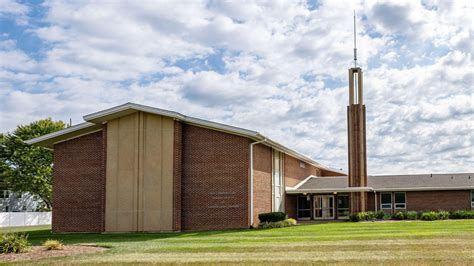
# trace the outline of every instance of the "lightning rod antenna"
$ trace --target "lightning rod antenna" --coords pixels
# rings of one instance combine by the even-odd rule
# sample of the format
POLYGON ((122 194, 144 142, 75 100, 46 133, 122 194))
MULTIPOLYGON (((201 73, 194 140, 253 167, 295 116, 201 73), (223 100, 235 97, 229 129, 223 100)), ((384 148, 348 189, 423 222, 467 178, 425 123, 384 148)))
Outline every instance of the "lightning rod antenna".
POLYGON ((356 14, 354 9, 354 67, 357 67, 357 56, 356 39, 356 14))

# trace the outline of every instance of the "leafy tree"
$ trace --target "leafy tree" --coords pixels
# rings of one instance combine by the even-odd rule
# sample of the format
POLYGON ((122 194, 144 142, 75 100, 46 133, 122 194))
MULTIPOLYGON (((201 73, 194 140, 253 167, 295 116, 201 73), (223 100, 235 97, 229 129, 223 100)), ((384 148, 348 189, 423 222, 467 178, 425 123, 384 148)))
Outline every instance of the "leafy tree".
POLYGON ((54 121, 50 118, 47 119, 39 120, 26 125, 20 125, 11 133, 0 134, 0 182, 5 187, 16 192, 28 192, 40 198, 44 203, 47 210, 51 209, 52 203, 52 151, 37 146, 27 145, 24 141, 65 128, 65 124, 61 121, 54 121))

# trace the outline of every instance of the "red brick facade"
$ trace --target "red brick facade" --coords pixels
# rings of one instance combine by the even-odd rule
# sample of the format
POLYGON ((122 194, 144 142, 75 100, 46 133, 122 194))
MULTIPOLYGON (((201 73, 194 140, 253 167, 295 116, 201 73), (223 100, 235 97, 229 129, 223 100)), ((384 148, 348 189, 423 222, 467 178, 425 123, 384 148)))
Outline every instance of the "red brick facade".
MULTIPOLYGON (((471 210, 471 190, 441 190, 439 191, 407 191, 405 197, 406 209, 394 209, 395 197, 392 191, 392 210, 383 210, 387 212, 404 211, 433 211, 442 210, 446 211, 465 210, 471 210)), ((374 193, 369 193, 368 206, 369 210, 375 210, 374 206, 375 202, 374 193)), ((377 191, 377 210, 380 210, 380 193, 377 191)))
POLYGON ((104 231, 105 195, 105 139, 103 136, 103 130, 60 143, 54 145, 53 199, 52 230, 55 232, 100 232, 104 231))
POLYGON ((272 149, 269 147, 262 144, 258 144, 254 146, 253 184, 254 204, 254 225, 259 224, 258 214, 262 213, 271 212, 272 208, 272 149))
POLYGON ((284 161, 284 165, 285 185, 291 187, 296 185, 306 178, 311 175, 319 176, 321 173, 319 169, 312 165, 303 162, 291 156, 285 154, 284 161))
MULTIPOLYGON (((392 210, 383 210, 388 212, 403 211, 419 211, 442 210, 450 211, 457 210, 467 210, 471 209, 471 190, 458 190, 454 191, 410 191, 406 192, 406 209, 394 210, 394 196, 392 192, 392 210)), ((375 204, 374 193, 369 193, 368 206, 370 210, 375 210, 374 205, 375 204)), ((377 210, 381 209, 380 200, 380 194, 378 191, 377 196, 377 210)))
POLYGON ((174 142, 173 146, 174 150, 173 173, 173 230, 179 231, 181 230, 182 204, 182 142, 182 123, 174 120, 174 142))
POLYGON ((448 211, 464 209, 465 210, 469 210, 471 207, 471 195, 469 189, 465 191, 435 191, 413 192, 406 192, 406 198, 407 210, 414 210, 418 211, 425 210, 448 210, 448 211))
POLYGON ((182 159, 182 230, 191 230, 221 229, 230 228, 247 228, 249 224, 249 148, 250 140, 246 138, 195 126, 183 124, 182 159))

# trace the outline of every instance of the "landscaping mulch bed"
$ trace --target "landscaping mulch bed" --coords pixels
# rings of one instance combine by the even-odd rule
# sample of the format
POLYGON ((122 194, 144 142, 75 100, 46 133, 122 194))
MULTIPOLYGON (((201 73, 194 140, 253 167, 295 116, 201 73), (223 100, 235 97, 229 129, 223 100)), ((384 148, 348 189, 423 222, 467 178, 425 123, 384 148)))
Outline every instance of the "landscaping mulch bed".
POLYGON ((29 251, 24 253, 16 253, 0 254, 0 262, 5 262, 25 260, 35 260, 44 258, 65 256, 69 256, 82 254, 99 252, 107 250, 107 248, 100 247, 93 245, 65 245, 63 250, 47 250, 41 246, 35 246, 31 247, 29 251))

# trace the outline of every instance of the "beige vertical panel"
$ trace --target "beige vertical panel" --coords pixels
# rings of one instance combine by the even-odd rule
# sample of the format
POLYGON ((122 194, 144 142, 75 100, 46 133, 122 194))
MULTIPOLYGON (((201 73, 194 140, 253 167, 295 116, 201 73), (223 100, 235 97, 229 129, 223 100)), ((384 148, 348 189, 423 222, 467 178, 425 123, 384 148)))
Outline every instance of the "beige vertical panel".
POLYGON ((137 126, 138 134, 138 144, 137 148, 138 164, 137 188, 137 227, 137 231, 143 231, 144 222, 143 219, 143 211, 144 198, 142 197, 143 193, 144 184, 143 175, 143 158, 145 158, 144 153, 144 135, 145 133, 144 113, 140 112, 138 114, 138 128, 137 126))
POLYGON ((138 193, 137 189, 138 173, 138 153, 139 149, 138 140, 138 113, 133 114, 109 121, 107 143, 106 210, 106 231, 137 231, 137 197, 138 193))
POLYGON ((173 230, 173 157, 174 123, 172 119, 160 116, 137 112, 137 113, 112 120, 108 122, 107 134, 107 161, 106 194, 106 231, 166 231, 173 230))
POLYGON ((161 123, 162 117, 154 115, 145 114, 144 119, 144 135, 143 180, 143 193, 142 197, 143 201, 143 211, 144 231, 160 231, 161 229, 160 219, 161 215, 161 199, 160 195, 162 186, 161 181, 162 158, 161 154, 162 140, 162 127, 161 123))
POLYGON ((163 138, 162 143, 163 143, 161 152, 162 156, 162 166, 161 177, 162 181, 161 196, 161 205, 162 209, 161 216, 161 230, 173 230, 173 162, 173 156, 174 122, 171 118, 163 118, 162 123, 162 134, 163 138))
POLYGON ((106 199, 105 222, 105 231, 115 231, 117 227, 117 206, 118 202, 116 189, 118 185, 117 175, 118 171, 118 149, 119 144, 118 139, 118 132, 119 120, 117 119, 108 122, 107 127, 107 138, 106 179, 106 199))

